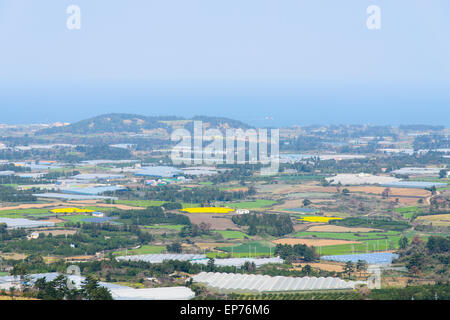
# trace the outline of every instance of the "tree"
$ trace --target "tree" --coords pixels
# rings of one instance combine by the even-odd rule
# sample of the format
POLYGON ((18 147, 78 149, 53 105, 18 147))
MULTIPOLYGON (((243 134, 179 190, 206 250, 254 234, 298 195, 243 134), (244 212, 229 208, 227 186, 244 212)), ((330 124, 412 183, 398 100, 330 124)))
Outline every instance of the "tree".
POLYGON ((447 175, 447 170, 445 169, 443 169, 439 171, 439 178, 442 179, 446 177, 447 175))
POLYGON ((303 201, 303 205, 306 207, 309 206, 312 202, 308 199, 304 199, 303 201))
POLYGON ((312 267, 308 264, 307 264, 302 268, 302 272, 306 274, 308 276, 310 275, 312 271, 312 267))
POLYGON ((84 298, 88 300, 113 300, 112 296, 109 290, 99 285, 99 281, 91 276, 87 276, 85 280, 83 282, 81 286, 81 291, 83 295, 84 298))
POLYGON ((349 278, 351 275, 354 271, 354 265, 351 261, 347 261, 344 267, 344 274, 346 274, 349 278))
POLYGON ((384 199, 388 198, 391 191, 392 190, 388 187, 384 189, 381 195, 382 195, 383 200, 384 199))
POLYGON ((409 242, 407 238, 408 237, 402 236, 399 240, 399 245, 400 249, 404 249, 408 247, 409 242))
POLYGON ((168 252, 177 253, 181 253, 182 251, 182 247, 181 243, 177 242, 175 242, 171 244, 166 246, 166 248, 168 252))
POLYGON ((358 260, 356 264, 356 270, 360 273, 360 277, 363 270, 364 272, 367 268, 367 262, 363 260, 358 260))
POLYGON ((346 188, 345 187, 342 191, 342 194, 345 195, 349 195, 350 193, 350 191, 346 188))
POLYGON ((215 262, 213 258, 210 258, 207 263, 207 269, 208 271, 213 272, 215 269, 215 262))

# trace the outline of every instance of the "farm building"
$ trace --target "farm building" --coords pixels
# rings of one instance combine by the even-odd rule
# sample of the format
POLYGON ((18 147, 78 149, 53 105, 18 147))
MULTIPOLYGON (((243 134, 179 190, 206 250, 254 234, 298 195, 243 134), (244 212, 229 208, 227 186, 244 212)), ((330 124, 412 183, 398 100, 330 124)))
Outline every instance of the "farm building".
POLYGON ((92 215, 93 217, 102 218, 104 217, 104 213, 102 212, 93 212, 92 215))
POLYGON ((358 281, 346 281, 338 278, 326 277, 328 278, 304 277, 287 277, 279 276, 273 277, 265 275, 253 275, 203 272, 192 277, 194 282, 206 285, 208 288, 216 290, 222 293, 241 292, 253 292, 257 293, 264 292, 302 291, 309 290, 325 290, 354 289, 356 285, 366 283, 358 281))
POLYGON ((8 229, 19 229, 30 228, 49 227, 54 227, 55 223, 54 222, 44 221, 38 221, 20 218, 0 218, 0 224, 6 224, 8 229))
POLYGON ((27 236, 27 240, 38 239, 39 237, 39 232, 32 232, 31 234, 27 236))
POLYGON ((246 209, 238 209, 234 211, 237 213, 235 214, 249 214, 250 212, 250 210, 246 209))

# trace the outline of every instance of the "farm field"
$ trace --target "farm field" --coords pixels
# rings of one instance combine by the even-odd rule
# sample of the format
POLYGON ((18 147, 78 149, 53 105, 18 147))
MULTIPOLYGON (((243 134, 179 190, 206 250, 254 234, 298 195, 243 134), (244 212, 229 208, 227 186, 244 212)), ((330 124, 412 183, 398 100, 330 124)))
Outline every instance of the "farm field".
MULTIPOLYGON (((423 189, 403 188, 390 188, 390 196, 393 197, 397 196, 410 197, 426 197, 430 195, 429 191, 423 189)), ((381 195, 382 192, 386 189, 385 187, 371 186, 350 186, 346 188, 351 192, 359 192, 369 194, 381 195)))
POLYGON ((326 199, 330 198, 334 195, 333 193, 315 192, 296 192, 298 193, 293 193, 287 194, 287 196, 288 198, 299 199, 299 198, 304 199, 306 198, 311 199, 321 199, 325 198, 326 199))
POLYGON ((326 224, 327 225, 316 225, 312 226, 307 229, 308 232, 338 232, 336 233, 343 232, 348 232, 357 233, 362 232, 362 233, 366 232, 377 231, 382 231, 382 230, 370 228, 358 227, 351 228, 349 227, 338 226, 326 224))
POLYGON ((239 209, 257 209, 271 206, 277 203, 277 201, 260 199, 261 200, 249 201, 237 202, 229 203, 228 206, 232 208, 239 209))
POLYGON ((427 224, 431 223, 434 226, 450 227, 450 214, 438 214, 436 215, 431 215, 421 216, 416 219, 416 220, 427 224))
POLYGON ((217 232, 227 239, 243 239, 248 236, 244 233, 240 231, 224 230, 218 230, 220 231, 215 231, 217 232))
POLYGON ((304 245, 318 247, 347 244, 358 243, 355 241, 344 240, 328 239, 311 239, 291 238, 284 238, 282 239, 274 240, 273 243, 287 245, 285 244, 292 245, 300 244, 304 245))
POLYGON ((235 229, 236 225, 232 221, 228 214, 202 213, 193 213, 187 214, 192 224, 199 224, 203 222, 207 224, 210 224, 212 229, 216 230, 220 230, 235 229))
POLYGON ((234 211, 233 209, 224 207, 197 207, 193 208, 189 207, 190 208, 184 208, 181 210, 182 212, 191 213, 206 213, 225 214, 234 211))
POLYGON ((86 223, 82 220, 89 218, 93 218, 92 217, 91 215, 77 214, 78 215, 74 215, 61 217, 61 219, 71 222, 76 223, 80 222, 81 223, 86 223))
POLYGON ((358 241, 376 239, 384 239, 388 237, 401 234, 400 233, 389 231, 391 232, 370 232, 362 233, 340 232, 342 233, 336 232, 311 232, 307 231, 305 232, 299 232, 294 235, 296 237, 311 237, 320 238, 333 239, 350 240, 354 240, 358 241))
POLYGON ((317 268, 322 270, 334 272, 341 272, 345 269, 344 268, 342 263, 337 263, 333 262, 331 263, 325 262, 322 262, 318 263, 294 263, 293 265, 295 270, 301 270, 305 265, 309 265, 313 268, 317 268))
POLYGON ((257 241, 255 242, 251 242, 243 243, 233 246, 217 247, 218 250, 224 251, 228 253, 232 253, 233 257, 252 257, 262 255, 266 255, 273 254, 275 245, 273 243, 266 241, 257 241))
POLYGON ((163 252, 167 249, 166 248, 165 246, 151 245, 145 245, 137 249, 127 250, 122 250, 113 252, 113 255, 118 256, 131 255, 152 254, 158 254, 163 252))
MULTIPOLYGON (((142 207, 156 206, 160 206, 166 203, 168 203, 168 201, 147 200, 116 200, 115 203, 117 204, 121 204, 133 206, 142 207)), ((181 203, 183 207, 183 208, 194 207, 198 204, 188 203, 181 203)))
POLYGON ((311 222, 328 222, 332 220, 340 220, 343 219, 339 217, 335 217, 317 216, 299 216, 298 221, 311 222))
POLYGON ((416 214, 422 213, 422 209, 416 206, 411 206, 407 207, 395 208, 395 212, 399 213, 404 217, 408 219, 410 219, 416 214))
POLYGON ((235 244, 228 242, 196 242, 195 245, 196 246, 201 250, 208 250, 215 251, 217 247, 233 246, 235 244))

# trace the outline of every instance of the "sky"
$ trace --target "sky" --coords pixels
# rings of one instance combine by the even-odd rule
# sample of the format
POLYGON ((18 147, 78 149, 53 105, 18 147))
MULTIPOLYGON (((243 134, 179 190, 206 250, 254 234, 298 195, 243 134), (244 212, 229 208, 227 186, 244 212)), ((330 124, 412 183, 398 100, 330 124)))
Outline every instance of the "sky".
POLYGON ((0 123, 73 122, 103 113, 118 112, 152 115, 175 115, 188 117, 196 115, 227 116, 256 125, 276 126, 318 124, 401 124, 416 123, 450 125, 450 1, 446 0, 224 0, 39 0, 0 0, 0 123), (367 7, 375 4, 381 8, 381 30, 369 30, 366 25, 367 7), (67 30, 66 23, 69 16, 66 11, 69 5, 78 5, 81 10, 81 30, 67 30))

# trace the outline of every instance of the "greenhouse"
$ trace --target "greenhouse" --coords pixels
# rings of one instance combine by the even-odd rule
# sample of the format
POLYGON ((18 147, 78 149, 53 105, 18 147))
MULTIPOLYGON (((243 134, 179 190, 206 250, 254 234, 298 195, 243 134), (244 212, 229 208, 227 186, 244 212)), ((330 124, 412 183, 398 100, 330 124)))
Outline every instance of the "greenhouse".
POLYGON ((136 255, 124 256, 120 256, 116 258, 117 260, 128 261, 141 261, 151 263, 161 263, 165 261, 175 260, 182 261, 188 261, 200 259, 206 259, 206 255, 202 254, 148 254, 144 255, 136 255))
POLYGON ((349 261, 355 263, 360 260, 365 261, 369 264, 389 265, 393 260, 398 258, 397 254, 386 252, 377 252, 373 253, 361 254, 337 255, 327 256, 322 256, 321 259, 341 262, 345 262, 349 261))
MULTIPOLYGON (((266 264, 280 264, 285 263, 283 259, 276 257, 278 258, 238 258, 218 259, 214 259, 214 264, 217 266, 223 267, 224 266, 241 267, 245 265, 245 263, 254 263, 256 267, 259 267, 266 264)), ((197 263, 207 265, 209 259, 201 259, 203 260, 190 261, 193 263, 197 263)))
POLYGON ((19 218, 0 218, 0 224, 6 224, 9 229, 33 228, 46 227, 51 227, 55 226, 55 222, 45 221, 36 221, 27 219, 19 218))
POLYGON ((366 283, 359 281, 346 281, 338 278, 328 277, 326 278, 322 277, 318 278, 314 277, 287 277, 279 276, 273 277, 265 275, 222 273, 213 273, 203 272, 193 277, 194 282, 206 285, 207 287, 223 293, 240 292, 253 292, 257 293, 264 292, 302 291, 309 290, 331 290, 354 289, 356 285, 366 283))

